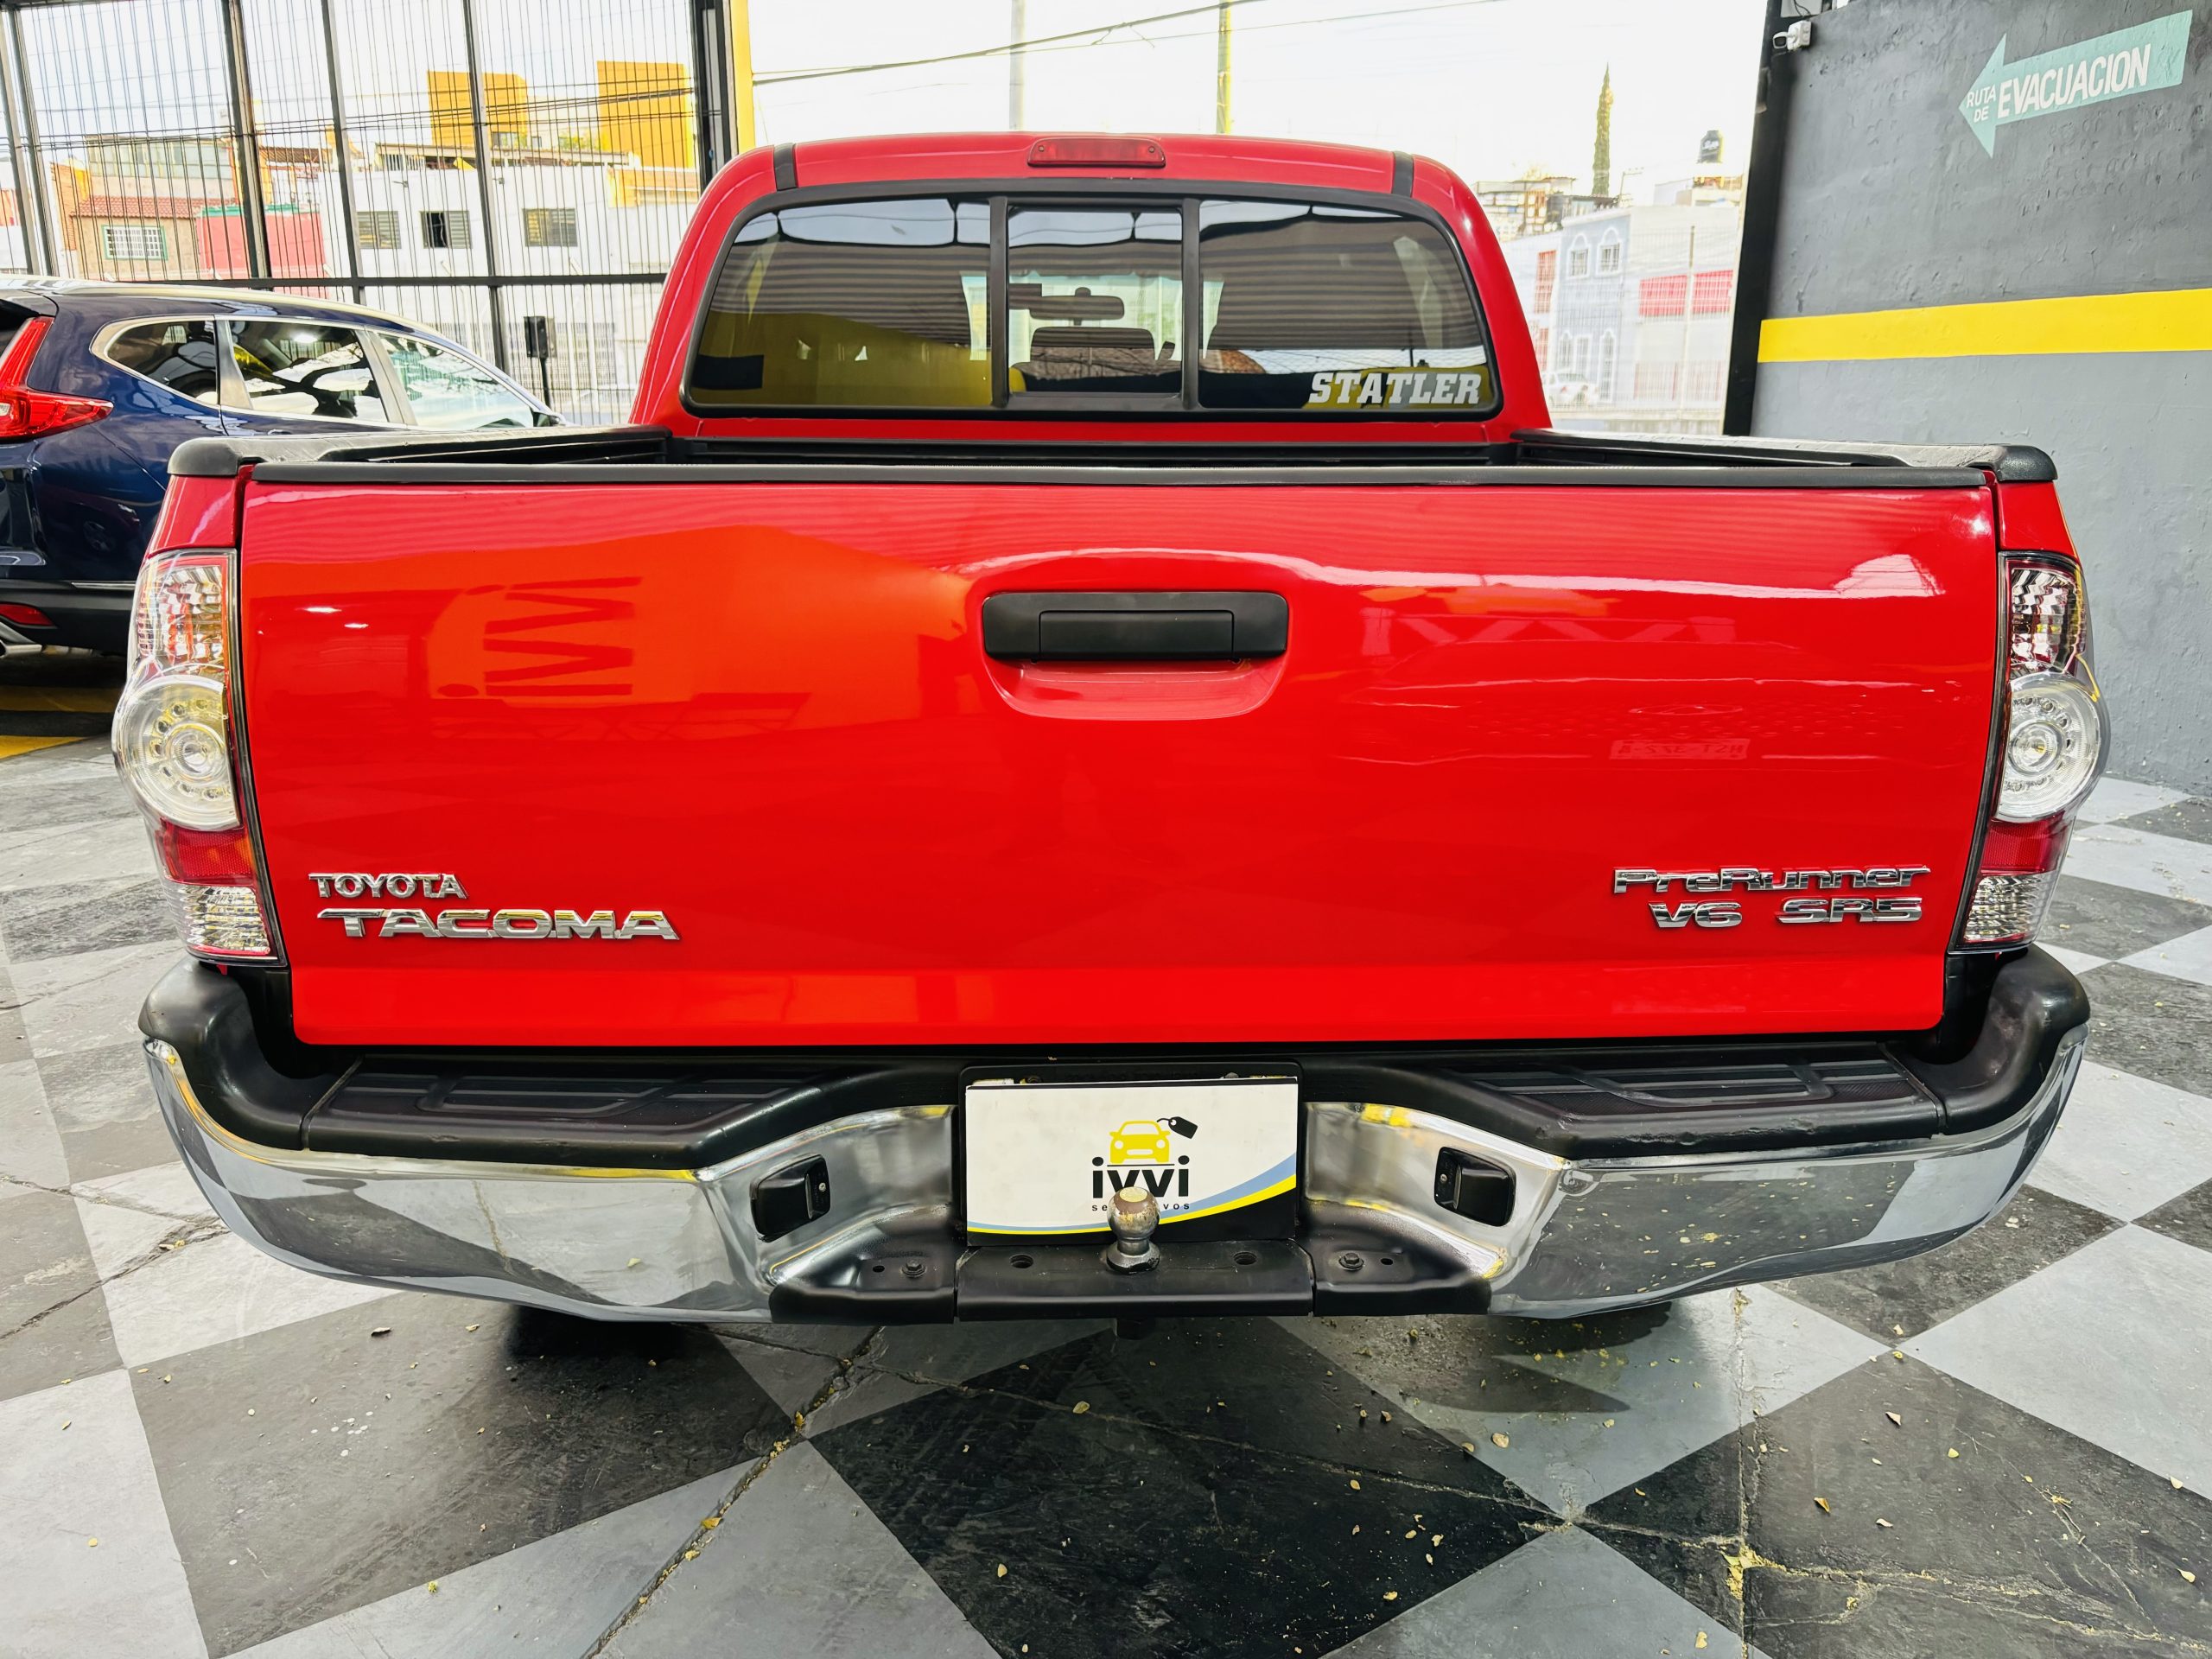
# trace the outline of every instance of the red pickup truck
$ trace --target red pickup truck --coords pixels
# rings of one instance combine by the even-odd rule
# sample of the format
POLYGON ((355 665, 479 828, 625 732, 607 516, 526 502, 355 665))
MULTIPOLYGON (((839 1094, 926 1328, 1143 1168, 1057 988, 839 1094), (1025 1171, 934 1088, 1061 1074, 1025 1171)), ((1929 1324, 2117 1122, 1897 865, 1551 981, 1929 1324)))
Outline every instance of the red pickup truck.
POLYGON ((987 136, 788 145, 742 156, 706 193, 668 281, 631 427, 595 430, 200 441, 184 445, 141 583, 115 752, 149 820, 190 950, 142 1014, 155 1089, 190 1167, 232 1229, 303 1268, 614 1318, 850 1319, 1461 1310, 1564 1316, 1915 1253, 1984 1221, 2021 1181, 2063 1110, 2088 1018, 2076 980, 2031 942, 2105 742, 2078 565, 2040 452, 1592 436, 1550 429, 1530 337, 1479 204, 1445 168, 1401 154, 1254 139, 987 136))

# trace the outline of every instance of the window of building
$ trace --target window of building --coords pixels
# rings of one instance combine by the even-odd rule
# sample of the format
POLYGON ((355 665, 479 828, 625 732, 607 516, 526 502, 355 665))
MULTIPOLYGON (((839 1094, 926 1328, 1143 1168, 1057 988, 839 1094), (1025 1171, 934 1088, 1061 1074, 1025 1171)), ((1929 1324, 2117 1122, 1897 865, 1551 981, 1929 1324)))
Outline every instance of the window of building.
POLYGON ((417 337, 386 334, 380 338, 418 426, 445 430, 534 425, 537 412, 523 397, 490 369, 458 353, 417 337))
POLYGON ((1535 331, 1533 342, 1536 359, 1540 365, 1548 365, 1550 359, 1551 340, 1551 331, 1548 327, 1539 326, 1535 331))
POLYGON ((1565 264, 1567 279, 1573 280, 1586 277, 1591 272, 1591 251, 1586 238, 1578 234, 1568 245, 1565 264))
POLYGON ((165 227, 156 225, 104 225, 101 229, 104 254, 107 259, 116 261, 159 261, 166 259, 168 251, 165 227))
POLYGON ((1537 254, 1532 310, 1538 313, 1548 312, 1552 307, 1557 276, 1558 252, 1556 249, 1544 251, 1537 254))
POLYGON ((755 216, 740 227, 709 301, 687 391, 696 403, 718 407, 769 406, 988 408, 993 396, 987 308, 991 215, 987 203, 930 197, 792 207, 755 216))
POLYGON ((1208 409, 1326 410, 1383 416, 1486 409, 1493 399, 1491 368, 1465 273, 1450 242, 1427 222, 1386 212, 1290 202, 1208 201, 1199 207, 1202 349, 1198 365, 1198 402, 1208 409))
POLYGON ((1647 317, 1669 317, 1683 315, 1688 279, 1686 274, 1644 277, 1638 285, 1638 308, 1640 315, 1647 317))
POLYGON ((211 404, 219 401, 219 376, 216 327, 209 321, 179 321, 135 325, 112 336, 103 354, 117 365, 159 383, 184 396, 211 404))
POLYGON ((1618 339, 1615 331, 1606 330, 1599 337, 1597 352, 1595 379, 1597 395, 1600 400, 1611 402, 1614 393, 1618 357, 1618 339))
POLYGON ((248 409, 256 415, 312 417, 382 424, 388 420, 363 340, 354 329, 281 318, 237 320, 231 324, 233 354, 244 381, 248 409))
POLYGON ((1732 269, 1696 272, 1692 286, 1690 300, 1692 311, 1700 315, 1728 312, 1732 307, 1734 274, 1732 269))
POLYGON ((577 211, 572 207, 534 207, 523 209, 524 245, 535 247, 575 247, 578 245, 577 211))
POLYGON ((421 214, 423 245, 431 250, 459 250, 469 248, 472 245, 469 213, 465 209, 424 210, 421 214))
POLYGON ((1599 275, 1618 274, 1622 267, 1623 241, 1618 231, 1608 229, 1601 238, 1597 248, 1596 268, 1599 275))
POLYGON ((362 249, 397 250, 401 247, 401 215, 397 210, 361 210, 356 215, 357 244, 362 249))

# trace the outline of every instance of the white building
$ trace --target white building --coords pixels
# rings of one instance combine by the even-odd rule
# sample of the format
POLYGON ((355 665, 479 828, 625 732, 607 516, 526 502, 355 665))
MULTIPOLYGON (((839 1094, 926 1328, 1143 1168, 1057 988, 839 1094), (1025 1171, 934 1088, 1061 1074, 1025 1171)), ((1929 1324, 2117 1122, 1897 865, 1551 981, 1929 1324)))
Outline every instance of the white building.
POLYGON ((1726 199, 1684 204, 1624 206, 1567 219, 1559 228, 1515 239, 1503 250, 1529 321, 1554 417, 1562 426, 1617 431, 1718 433, 1721 421, 1741 228, 1740 206, 1726 199))
MULTIPOLYGON (((523 357, 523 317, 537 315, 551 318, 554 355, 542 378, 571 419, 626 419, 660 291, 658 282, 577 284, 559 279, 624 271, 658 278, 690 217, 697 190, 696 171, 663 179, 663 169, 641 168, 635 155, 574 149, 493 151, 486 192, 470 155, 418 143, 391 143, 349 157, 358 267, 362 280, 412 279, 365 291, 369 303, 417 319, 490 357, 492 315, 484 289, 469 284, 486 273, 486 241, 502 279, 552 278, 543 286, 506 286, 502 296, 511 371, 534 391, 542 389, 539 365, 523 357), (423 282, 449 276, 452 288, 423 282)), ((348 270, 343 218, 334 204, 323 216, 327 269, 340 275, 348 270)))

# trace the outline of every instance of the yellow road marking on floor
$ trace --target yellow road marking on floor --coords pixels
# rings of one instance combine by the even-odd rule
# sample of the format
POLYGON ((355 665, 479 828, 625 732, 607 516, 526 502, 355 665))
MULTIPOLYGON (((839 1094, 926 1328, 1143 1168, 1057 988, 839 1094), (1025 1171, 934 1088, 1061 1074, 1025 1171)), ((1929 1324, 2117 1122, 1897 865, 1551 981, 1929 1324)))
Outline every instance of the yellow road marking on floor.
POLYGON ((1965 304, 1769 319, 1761 325, 1759 361, 1771 363, 2015 355, 2212 352, 2212 289, 2191 289, 1965 304))
POLYGON ((0 684, 0 711, 79 712, 104 713, 112 710, 118 693, 113 689, 99 687, 41 687, 0 684))
POLYGON ((81 738, 61 736, 21 737, 0 735, 0 760, 65 744, 86 741, 81 738))

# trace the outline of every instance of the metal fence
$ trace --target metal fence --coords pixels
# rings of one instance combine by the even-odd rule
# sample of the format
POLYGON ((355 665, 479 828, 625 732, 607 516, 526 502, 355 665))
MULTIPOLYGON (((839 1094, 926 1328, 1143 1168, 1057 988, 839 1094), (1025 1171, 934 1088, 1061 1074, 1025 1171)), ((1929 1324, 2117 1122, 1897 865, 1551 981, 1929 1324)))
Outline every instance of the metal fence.
POLYGON ((0 180, 0 271, 115 280, 232 284, 350 300, 417 319, 489 356, 576 420, 616 420, 626 416, 663 276, 702 185, 733 151, 727 0, 0 0, 0 100, 10 165, 0 180))

